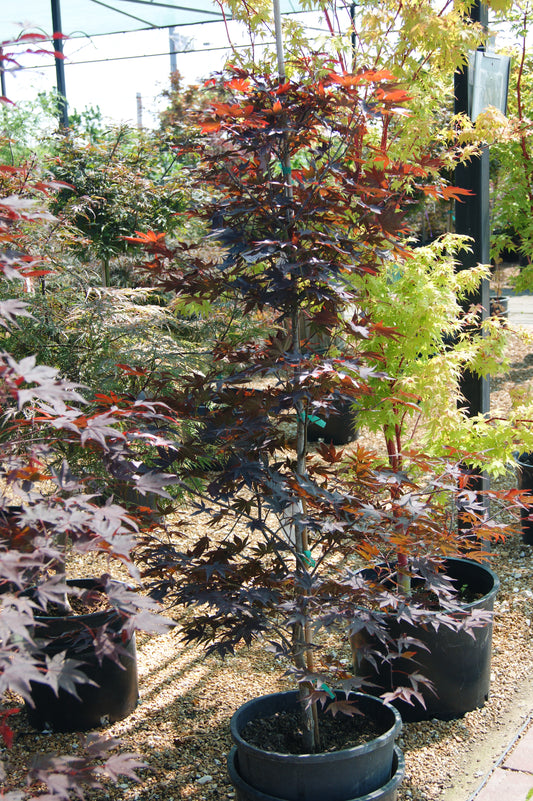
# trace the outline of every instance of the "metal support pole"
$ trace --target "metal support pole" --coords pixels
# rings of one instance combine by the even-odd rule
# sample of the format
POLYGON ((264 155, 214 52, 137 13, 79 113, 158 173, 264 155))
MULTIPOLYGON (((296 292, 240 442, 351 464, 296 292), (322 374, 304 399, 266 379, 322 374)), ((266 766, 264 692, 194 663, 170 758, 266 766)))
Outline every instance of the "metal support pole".
MULTIPOLYGON (((467 269, 480 263, 488 263, 490 258, 489 187, 489 159, 488 148, 484 148, 480 155, 473 158, 469 163, 458 166, 455 173, 455 184, 459 187, 469 190, 472 194, 455 203, 455 233, 467 235, 472 238, 472 253, 461 253, 459 269, 467 269)), ((490 408, 489 381, 466 373, 463 378, 462 387, 470 416, 488 412, 490 408)), ((456 72, 454 77, 455 99, 455 113, 469 113, 468 102, 468 65, 461 71, 456 72)), ((467 298, 467 307, 479 304, 482 308, 480 322, 485 319, 489 311, 489 279, 484 279, 479 289, 467 298)), ((471 19, 484 25, 488 26, 488 11, 485 5, 476 0, 470 12, 471 19)))
POLYGON ((352 62, 352 71, 355 71, 356 63, 356 26, 355 17, 356 3, 352 1, 350 8, 351 30, 351 40, 352 62))
MULTIPOLYGON (((56 76, 59 106, 59 125, 65 129, 69 127, 68 106, 66 91, 65 75, 63 55, 63 41, 61 37, 54 40, 54 49, 61 55, 55 56, 56 76)), ((60 2, 60 0, 51 0, 53 31, 54 35, 62 32, 60 2)))
MULTIPOLYGON (((464 252, 459 255, 459 270, 471 268, 479 263, 488 264, 490 257, 489 186, 489 157, 488 148, 484 148, 480 155, 472 158, 469 163, 458 166, 455 172, 455 185, 472 193, 455 202, 455 233, 471 236, 470 253, 464 252)), ((465 370, 461 380, 461 389, 465 399, 467 412, 470 417, 480 414, 487 415, 490 409, 490 390, 489 379, 475 375, 465 370)), ((475 292, 468 295, 464 305, 466 309, 476 305, 481 309, 478 315, 478 326, 488 317, 490 302, 489 279, 485 278, 475 292)), ((454 109, 456 113, 469 113, 468 92, 468 65, 454 74, 455 102, 454 109)), ((487 6, 476 0, 470 10, 470 19, 488 27, 488 13, 487 6)), ((471 488, 483 490, 488 488, 488 478, 483 474, 472 475, 471 488)))
POLYGON ((175 73, 177 69, 176 47, 175 40, 175 26, 169 26, 170 63, 170 69, 171 75, 175 73))
POLYGON ((136 93, 137 115, 137 126, 138 130, 142 130, 143 124, 142 118, 143 116, 143 111, 142 96, 140 92, 136 93))
POLYGON ((2 97, 7 97, 5 78, 5 70, 3 64, 3 51, 0 47, 0 93, 2 97))

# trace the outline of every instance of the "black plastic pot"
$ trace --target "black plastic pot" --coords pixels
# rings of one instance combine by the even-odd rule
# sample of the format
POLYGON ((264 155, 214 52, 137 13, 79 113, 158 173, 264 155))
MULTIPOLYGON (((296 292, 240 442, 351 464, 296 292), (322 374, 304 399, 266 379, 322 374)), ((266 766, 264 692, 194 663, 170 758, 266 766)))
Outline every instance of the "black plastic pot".
MULTIPOLYGON (((394 750, 391 777, 381 788, 349 800, 347 801, 396 801, 398 788, 403 779, 405 770, 405 761, 402 753, 399 748, 395 746, 394 750)), ((266 794, 254 788, 244 781, 240 775, 238 761, 237 748, 233 747, 228 755, 227 766, 230 779, 236 791, 237 801, 283 801, 283 797, 266 794)), ((329 794, 323 798, 329 800, 329 794)))
POLYGON ((357 419, 357 413, 354 409, 354 401, 345 400, 335 402, 328 416, 318 417, 312 416, 309 418, 308 431, 308 441, 315 442, 321 439, 328 444, 339 445, 348 444, 356 440, 358 436, 357 419))
MULTIPOLYGON (((426 707, 415 700, 413 706, 401 701, 394 702, 405 721, 418 721, 436 718, 446 720, 459 718, 469 711, 483 706, 489 696, 492 637, 492 621, 473 630, 473 636, 462 630, 456 631, 442 624, 437 628, 431 623, 415 625, 397 619, 395 615, 384 613, 380 616, 395 640, 405 637, 414 637, 426 647, 411 646, 410 650, 416 652, 413 659, 399 658, 389 663, 382 661, 375 666, 364 659, 357 671, 373 683, 372 692, 379 694, 408 684, 407 676, 415 670, 433 683, 436 695, 428 687, 420 686, 426 707)), ((483 594, 478 600, 461 605, 457 617, 465 616, 474 609, 492 612, 500 581, 488 567, 469 560, 451 558, 445 561, 447 575, 454 580, 457 587, 468 587, 471 592, 483 594)), ((379 649, 378 641, 363 633, 367 644, 379 649)), ((375 578, 375 571, 364 569, 363 573, 375 578)), ((439 611, 428 613, 437 623, 439 611)))
POLYGON ((343 750, 312 754, 290 754, 265 751, 245 741, 241 734, 248 721, 266 718, 279 712, 296 710, 299 704, 298 691, 289 691, 259 697, 245 704, 236 711, 231 720, 231 733, 236 746, 238 773, 242 789, 246 785, 261 795, 247 796, 259 799, 272 797, 286 801, 344 801, 363 797, 383 787, 391 779, 393 762, 394 742, 401 729, 401 720, 397 711, 380 699, 365 694, 354 694, 350 697, 357 700, 358 708, 378 724, 383 733, 367 743, 343 750))
MULTIPOLYGON (((36 616, 35 636, 38 643, 43 643, 41 652, 51 657, 62 652, 69 658, 79 660, 83 663, 79 668, 94 684, 76 684, 75 689, 79 698, 61 688, 57 696, 49 686, 31 681, 31 695, 34 706, 27 704, 26 708, 31 725, 40 730, 49 729, 57 732, 86 731, 127 717, 136 707, 138 700, 138 685, 135 637, 131 636, 124 643, 122 639, 123 622, 118 612, 109 610, 81 615, 69 615, 61 617, 36 616), (120 665, 105 656, 100 664, 92 643, 92 632, 105 625, 113 634, 113 639, 121 645, 120 665)), ((97 582, 91 579, 81 579, 67 582, 71 586, 87 589, 97 586, 97 582)))
MULTIPOLYGON (((533 497, 533 453, 523 453, 517 456, 517 475, 518 489, 529 492, 533 497)), ((523 540, 526 544, 533 544, 533 519, 529 519, 533 512, 533 505, 528 505, 527 509, 521 509, 521 524, 523 540)))
POLYGON ((508 318, 508 306, 509 296, 492 296, 490 299, 490 315, 498 318, 502 321, 506 322, 508 318))

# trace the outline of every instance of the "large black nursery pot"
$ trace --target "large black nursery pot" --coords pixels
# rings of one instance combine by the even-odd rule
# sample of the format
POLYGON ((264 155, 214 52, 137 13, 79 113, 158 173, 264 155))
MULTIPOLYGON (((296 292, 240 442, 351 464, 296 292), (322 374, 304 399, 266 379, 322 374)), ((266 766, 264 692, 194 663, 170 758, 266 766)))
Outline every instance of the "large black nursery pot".
MULTIPOLYGON (((533 453, 527 452, 518 455, 517 460, 517 475, 518 489, 528 491, 533 497, 533 453)), ((523 541, 527 544, 533 544, 533 519, 529 519, 533 512, 533 505, 528 505, 527 509, 521 509, 521 524, 523 541)))
MULTIPOLYGON (((94 684, 83 683, 74 685, 79 698, 61 688, 57 696, 49 686, 37 682, 31 682, 31 696, 34 706, 28 703, 26 707, 30 723, 39 730, 45 729, 60 732, 89 730, 127 717, 136 707, 139 698, 135 639, 134 634, 123 641, 123 620, 116 610, 111 609, 87 614, 58 616, 36 616, 35 636, 43 654, 52 657, 62 652, 69 658, 78 660, 83 663, 79 668, 94 684), (104 625, 112 632, 114 641, 122 646, 118 663, 106 656, 99 662, 93 644, 93 633, 104 625)), ((71 586, 83 589, 98 589, 98 581, 91 579, 80 579, 67 582, 71 586)))
MULTIPOLYGON (((401 757, 394 764, 394 743, 401 729, 401 718, 394 708, 380 699, 364 694, 352 694, 349 699, 356 700, 358 709, 373 720, 381 733, 366 743, 342 750, 308 754, 295 754, 267 751, 248 743, 241 735, 247 723, 268 718, 279 713, 296 711, 300 705, 298 691, 288 691, 258 697, 241 706, 231 718, 231 732, 235 747, 228 764, 231 779, 236 789, 239 801, 267 801, 271 799, 286 801, 348 801, 354 799, 374 799, 374 792, 384 788, 394 776, 398 785, 403 774, 401 757)), ((336 695, 344 698, 344 692, 336 695)))
POLYGON ((490 315, 499 318, 503 323, 507 323, 509 314, 509 309, 508 305, 510 297, 498 295, 499 296, 491 296, 490 301, 490 315))
MULTIPOLYGON (((384 785, 376 790, 348 801, 396 801, 398 788, 403 780, 405 771, 405 761, 402 753, 396 745, 394 749, 391 777, 384 785)), ((252 787, 242 779, 239 770, 237 748, 234 746, 229 753, 227 763, 229 776, 236 791, 237 801, 280 801, 279 797, 264 793, 252 787)), ((329 800, 329 794, 323 798, 329 800)), ((334 779, 332 779, 330 787, 332 786, 334 779)))
MULTIPOLYGON (((364 659, 358 669, 359 673, 373 683, 372 692, 378 694, 409 684, 407 676, 414 671, 432 681, 435 693, 424 685, 419 687, 425 702, 425 707, 415 699, 414 706, 400 700, 393 702, 406 722, 420 721, 434 718, 448 720, 459 718, 467 712, 483 706, 489 697, 493 621, 472 630, 473 636, 463 630, 456 631, 442 623, 437 627, 429 623, 416 625, 401 621, 393 614, 383 613, 381 617, 395 640, 405 637, 413 637, 423 643, 425 648, 414 645, 409 649, 416 652, 413 659, 399 658, 390 662, 378 661, 376 666, 364 659)), ((471 602, 459 603, 459 610, 455 615, 459 619, 474 610, 493 612, 494 601, 500 585, 499 579, 490 568, 467 559, 448 558, 445 562, 445 573, 453 580, 456 587, 467 589, 468 596, 476 598, 471 602)), ((370 645, 379 649, 379 643, 369 635, 363 633, 362 638, 370 645)), ((377 573, 370 568, 363 571, 367 578, 377 578, 377 573)), ((441 612, 437 611, 427 613, 437 621, 441 612)))
POLYGON ((310 415, 308 426, 308 441, 315 442, 321 439, 327 444, 340 445, 349 444, 358 438, 357 413, 353 400, 342 399, 335 403, 327 416, 310 415))

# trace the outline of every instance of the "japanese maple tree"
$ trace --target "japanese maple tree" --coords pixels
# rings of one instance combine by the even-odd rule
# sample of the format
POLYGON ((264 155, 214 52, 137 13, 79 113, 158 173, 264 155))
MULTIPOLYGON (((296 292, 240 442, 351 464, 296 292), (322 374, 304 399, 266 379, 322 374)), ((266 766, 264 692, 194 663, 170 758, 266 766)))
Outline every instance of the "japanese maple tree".
MULTIPOLYGON (((91 491, 91 474, 72 471, 68 463, 55 458, 67 441, 92 451, 110 471, 118 471, 142 492, 166 493, 156 468, 139 473, 139 454, 157 451, 167 440, 155 431, 169 424, 168 411, 159 405, 124 399, 101 399, 100 407, 89 407, 80 387, 61 378, 56 369, 38 364, 32 355, 18 360, 8 351, 9 337, 5 335, 0 356, 0 480, 1 486, 0 518, 0 696, 5 707, 0 713, 0 735, 8 750, 1 755, 0 778, 6 797, 33 797, 43 786, 59 800, 80 794, 82 785, 96 787, 106 777, 114 779, 119 774, 135 778, 137 769, 143 766, 136 755, 113 753, 119 741, 91 734, 76 756, 49 756, 36 753, 34 765, 29 765, 27 790, 9 786, 9 748, 13 742, 13 720, 19 710, 14 704, 12 692, 32 704, 31 682, 69 691, 86 679, 75 661, 62 654, 47 659, 34 640, 35 618, 46 610, 49 602, 62 604, 67 594, 66 536, 73 551, 99 553, 122 564, 139 587, 139 574, 129 554, 145 518, 141 508, 136 515, 111 500, 106 502, 91 491)), ((0 166, 0 272, 3 283, 27 282, 49 272, 39 253, 20 249, 22 231, 46 226, 51 220, 45 200, 60 188, 57 183, 42 180, 39 170, 33 171, 30 164, 0 166)), ((106 574, 100 580, 111 604, 121 615, 126 636, 136 629, 158 632, 166 630, 166 622, 158 616, 158 606, 137 592, 123 589, 106 574)), ((23 299, 4 297, 0 302, 0 325, 6 333, 25 322, 30 313, 23 299)), ((104 625, 93 633, 97 653, 118 657, 120 646, 104 625)), ((40 35, 22 37, 17 43, 29 47, 45 38, 40 35)), ((4 43, 3 62, 9 61, 8 43, 4 43)), ((165 485, 172 483, 172 476, 166 476, 165 485)))
MULTIPOLYGON (((154 282, 202 314, 222 295, 233 298, 244 314, 269 309, 272 324, 262 337, 246 340, 214 339, 212 369, 184 372, 177 382, 164 388, 164 400, 180 418, 196 425, 176 448, 174 465, 197 513, 207 513, 211 524, 192 545, 183 531, 172 529, 172 539, 146 538, 141 556, 153 595, 173 604, 198 607, 196 614, 182 624, 184 635, 223 655, 260 635, 276 653, 289 659, 304 702, 306 748, 316 748, 315 702, 332 696, 331 681, 348 692, 362 683, 337 662, 321 659, 318 633, 322 628, 357 629, 368 588, 347 568, 353 556, 379 552, 380 522, 389 519, 382 491, 388 480, 387 470, 374 469, 372 457, 360 450, 349 479, 340 468, 343 453, 325 445, 312 452, 306 438, 309 419, 335 413, 336 402, 372 398, 369 379, 388 382, 365 349, 371 333, 393 338, 397 333, 376 320, 362 320, 357 307, 361 299, 353 276, 378 274, 384 265, 403 252, 404 214, 414 193, 431 185, 423 157, 407 163, 390 157, 379 130, 404 109, 407 96, 387 70, 362 70, 351 75, 326 56, 311 55, 291 66, 295 77, 284 79, 235 68, 222 76, 225 101, 215 100, 198 121, 198 136, 191 147, 191 179, 210 192, 210 201, 191 210, 212 225, 202 249, 185 243, 169 246, 160 232, 141 232, 131 239, 144 245, 149 256, 145 267, 154 282), (202 455, 212 460, 208 479, 199 467, 202 455)), ((426 516, 413 512, 414 526, 423 538, 426 516)), ((350 705, 335 700, 330 709, 350 711, 350 705)), ((376 626, 370 613, 362 625, 376 626)), ((417 687, 403 690, 408 699, 417 687)))

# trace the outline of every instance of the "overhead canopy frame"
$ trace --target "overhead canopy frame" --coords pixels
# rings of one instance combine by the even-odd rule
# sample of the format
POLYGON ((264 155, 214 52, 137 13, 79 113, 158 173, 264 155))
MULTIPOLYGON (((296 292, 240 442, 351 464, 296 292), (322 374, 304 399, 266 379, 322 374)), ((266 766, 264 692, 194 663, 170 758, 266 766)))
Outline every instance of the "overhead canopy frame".
MULTIPOLYGON (((220 7, 212 0, 62 0, 57 0, 63 27, 63 33, 70 38, 104 35, 151 29, 175 27, 221 21, 224 17, 220 7)), ((16 9, 12 3, 0 3, 0 40, 16 37, 22 31, 39 31, 50 34, 52 26, 51 4, 43 0, 17 0, 16 9)), ((281 13, 296 13, 303 10, 299 0, 280 0, 281 13)))
MULTIPOLYGON (((0 42, 15 39, 22 33, 39 32, 49 35, 61 33, 69 39, 156 29, 220 22, 225 18, 218 4, 211 0, 68 0, 62 3, 58 0, 18 0, 16 9, 9 3, 0 3, 0 42)), ((60 110, 60 123, 68 127, 67 99, 62 39, 55 37, 56 61, 56 77, 58 93, 63 100, 60 110)), ((282 14, 302 12, 300 0, 278 0, 282 14)))

